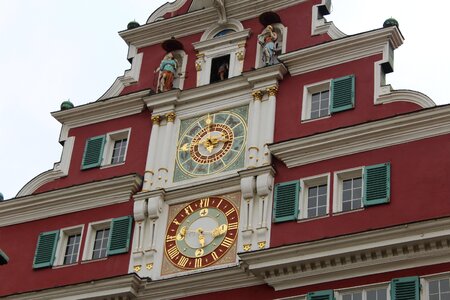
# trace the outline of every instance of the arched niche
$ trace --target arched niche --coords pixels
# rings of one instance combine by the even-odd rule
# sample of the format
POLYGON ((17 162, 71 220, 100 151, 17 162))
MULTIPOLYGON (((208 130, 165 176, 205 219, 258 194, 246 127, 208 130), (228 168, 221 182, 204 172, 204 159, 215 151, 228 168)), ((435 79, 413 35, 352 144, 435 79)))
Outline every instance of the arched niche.
POLYGON ((274 12, 265 12, 259 16, 259 21, 265 28, 258 34, 257 43, 258 43, 257 48, 256 55, 255 68, 258 68, 273 64, 278 63, 277 57, 281 54, 286 53, 287 31, 287 27, 283 26, 280 16, 274 12), (266 38, 274 42, 270 47, 270 51, 274 50, 273 51, 274 55, 272 59, 264 59, 264 55, 265 47, 267 42, 264 42, 264 38, 268 35, 268 26, 272 26, 272 31, 275 33, 276 39, 266 38))
POLYGON ((242 73, 245 54, 245 47, 246 41, 250 34, 250 29, 244 29, 242 24, 238 21, 232 19, 222 24, 215 24, 209 27, 203 34, 199 42, 192 44, 197 52, 196 68, 197 72, 197 86, 205 85, 233 77, 238 76, 242 73))

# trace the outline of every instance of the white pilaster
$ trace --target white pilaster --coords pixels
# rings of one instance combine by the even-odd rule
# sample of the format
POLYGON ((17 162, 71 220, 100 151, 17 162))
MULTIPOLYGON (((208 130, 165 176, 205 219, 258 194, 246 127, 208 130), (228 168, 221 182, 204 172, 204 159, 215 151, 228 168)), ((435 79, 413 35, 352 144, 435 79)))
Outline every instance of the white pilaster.
POLYGON ((144 177, 144 182, 142 190, 144 191, 148 191, 152 189, 154 185, 155 180, 156 164, 155 160, 156 156, 159 133, 161 117, 158 115, 154 115, 156 116, 152 116, 152 129, 150 139, 147 156, 146 169, 144 177))
POLYGON ((258 141, 259 137, 260 125, 261 107, 261 103, 263 96, 263 92, 260 90, 255 90, 252 94, 254 100, 251 111, 250 110, 252 123, 251 123, 249 128, 248 143, 248 168, 253 168, 258 165, 259 145, 258 141))
POLYGON ((269 96, 266 106, 266 112, 267 112, 265 121, 262 123, 264 124, 262 132, 264 136, 262 139, 262 150, 260 159, 261 165, 271 165, 271 156, 268 148, 268 144, 272 143, 274 140, 275 115, 276 111, 276 95, 278 91, 278 86, 273 86, 266 89, 269 96))
POLYGON ((161 164, 158 169, 158 184, 157 188, 164 188, 168 181, 170 151, 169 151, 172 140, 173 133, 174 127, 174 123, 176 115, 175 112, 170 112, 166 114, 167 122, 165 130, 163 145, 160 150, 161 156, 161 164))

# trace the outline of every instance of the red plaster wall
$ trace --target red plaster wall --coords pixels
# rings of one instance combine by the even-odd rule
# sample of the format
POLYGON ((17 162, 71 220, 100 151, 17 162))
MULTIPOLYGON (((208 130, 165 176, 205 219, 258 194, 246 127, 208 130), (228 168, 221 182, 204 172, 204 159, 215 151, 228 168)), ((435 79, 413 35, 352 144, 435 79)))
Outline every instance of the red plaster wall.
POLYGON ((422 109, 420 106, 407 102, 398 102, 380 105, 374 105, 374 62, 381 60, 381 55, 376 55, 365 58, 296 76, 288 76, 281 82, 277 98, 275 130, 275 142, 283 141, 295 138, 302 137, 338 128, 366 122, 422 109), (350 110, 336 113, 330 117, 301 123, 301 119, 303 95, 304 86, 335 78, 346 76, 351 74, 355 75, 355 108, 350 110))
POLYGON ((43 289, 84 282, 127 274, 130 254, 122 254, 111 256, 104 260, 98 260, 85 263, 80 262, 82 255, 89 223, 133 214, 132 202, 127 202, 106 207, 88 210, 26 223, 4 227, 0 227, 0 244, 2 249, 10 258, 9 263, 0 267, 0 296, 5 295, 43 289), (40 233, 84 224, 84 228, 80 247, 79 262, 73 265, 61 267, 40 269, 34 270, 32 266, 38 237, 40 233))
POLYGON ((330 213, 333 206, 333 172, 357 167, 377 164, 387 162, 391 162, 391 203, 369 207, 359 211, 304 221, 298 223, 295 221, 272 224, 271 237, 271 247, 322 239, 381 228, 428 219, 450 216, 450 186, 447 181, 450 176, 450 135, 447 135, 404 144, 337 158, 290 169, 286 168, 279 160, 275 165, 277 173, 275 181, 280 182, 290 181, 331 172, 330 202, 330 213))
POLYGON ((148 147, 151 129, 150 113, 147 110, 139 114, 120 118, 86 126, 71 129, 68 136, 75 136, 75 142, 68 176, 56 180, 42 186, 34 193, 38 193, 84 183, 103 180, 109 178, 116 177, 136 173, 142 175, 144 174, 148 147), (85 170, 81 170, 82 159, 86 140, 89 138, 127 128, 131 128, 131 132, 127 152, 126 160, 124 164, 116 166, 104 168, 94 168, 85 170))

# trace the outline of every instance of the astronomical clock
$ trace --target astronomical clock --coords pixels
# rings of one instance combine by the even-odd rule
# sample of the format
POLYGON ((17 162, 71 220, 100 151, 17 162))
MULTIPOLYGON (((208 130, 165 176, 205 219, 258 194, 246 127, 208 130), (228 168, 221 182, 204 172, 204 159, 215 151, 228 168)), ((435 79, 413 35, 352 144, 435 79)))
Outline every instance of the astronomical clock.
POLYGON ((235 193, 226 195, 201 198, 188 203, 176 205, 170 207, 166 234, 164 244, 164 257, 161 275, 166 275, 184 271, 201 269, 209 266, 236 263, 236 247, 239 224, 240 193, 235 193))
POLYGON ((245 149, 247 138, 247 124, 248 106, 203 115, 199 117, 183 120, 181 122, 177 146, 175 169, 173 182, 177 182, 186 180, 238 169, 244 167, 245 149))

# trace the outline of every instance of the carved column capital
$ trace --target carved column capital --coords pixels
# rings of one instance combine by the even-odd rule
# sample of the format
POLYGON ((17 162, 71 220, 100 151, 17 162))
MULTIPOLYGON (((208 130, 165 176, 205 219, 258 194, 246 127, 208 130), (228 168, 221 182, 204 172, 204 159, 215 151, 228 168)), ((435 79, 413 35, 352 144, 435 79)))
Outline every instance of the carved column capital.
POLYGON ((263 91, 259 90, 255 90, 257 91, 253 91, 252 94, 254 100, 257 101, 255 100, 261 101, 262 99, 264 94, 263 91))
POLYGON ((170 112, 165 115, 167 119, 168 122, 172 122, 172 124, 175 120, 176 116, 175 112, 170 112))
POLYGON ((277 86, 274 86, 267 88, 267 92, 269 96, 276 96, 278 91, 278 87, 277 86))
POLYGON ((155 115, 151 117, 152 123, 154 125, 160 125, 161 120, 161 116, 159 115, 155 115))

